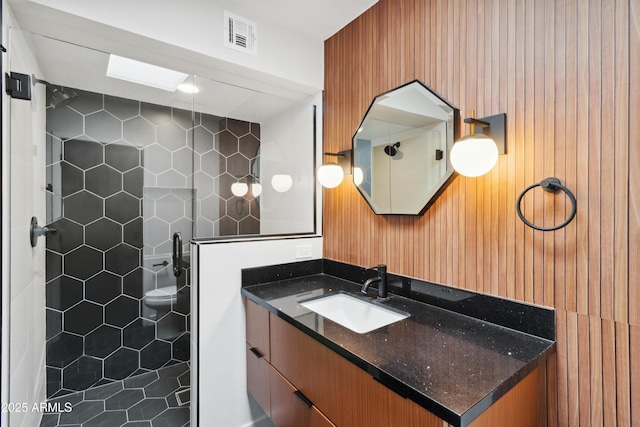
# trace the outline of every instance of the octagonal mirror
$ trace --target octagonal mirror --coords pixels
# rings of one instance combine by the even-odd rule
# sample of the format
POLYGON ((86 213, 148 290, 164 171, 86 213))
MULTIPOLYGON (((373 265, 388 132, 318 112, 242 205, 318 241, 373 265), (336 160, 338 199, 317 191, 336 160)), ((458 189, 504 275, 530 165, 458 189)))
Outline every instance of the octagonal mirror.
POLYGON ((458 132, 459 111, 441 98, 420 82, 416 80, 374 98, 353 139, 353 155, 354 181, 360 192, 376 214, 422 215, 454 177, 454 171, 449 160, 449 154, 458 132))

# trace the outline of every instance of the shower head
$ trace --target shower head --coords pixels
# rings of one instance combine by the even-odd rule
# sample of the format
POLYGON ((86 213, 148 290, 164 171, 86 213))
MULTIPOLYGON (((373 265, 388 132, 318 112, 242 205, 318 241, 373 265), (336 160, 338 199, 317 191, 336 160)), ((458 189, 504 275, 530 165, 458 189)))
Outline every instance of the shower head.
POLYGON ((75 100, 79 96, 76 92, 72 90, 68 92, 61 88, 52 88, 52 95, 49 102, 49 105, 54 108, 68 105, 75 100))
POLYGON ((388 156, 393 157, 397 154, 398 150, 398 146, 399 148, 401 144, 399 141, 392 145, 387 145, 384 149, 384 151, 388 156))
POLYGON ((60 86, 55 86, 44 80, 39 79, 34 75, 32 75, 34 87, 38 83, 44 84, 51 92, 50 100, 49 101, 49 105, 53 108, 66 106, 75 100, 79 96, 75 91, 71 90, 66 91, 65 89, 60 86))

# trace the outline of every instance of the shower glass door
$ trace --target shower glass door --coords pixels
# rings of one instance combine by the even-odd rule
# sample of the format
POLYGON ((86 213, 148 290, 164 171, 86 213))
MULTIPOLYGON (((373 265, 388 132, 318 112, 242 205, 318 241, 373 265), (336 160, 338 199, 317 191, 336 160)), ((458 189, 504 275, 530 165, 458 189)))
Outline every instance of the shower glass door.
MULTIPOLYGON (((194 235, 193 142, 194 128, 193 95, 154 88, 107 76, 109 54, 12 29, 10 70, 30 76, 31 100, 11 99, 12 191, 12 220, 25 226, 11 234, 12 251, 22 251, 32 258, 35 280, 22 279, 28 267, 19 255, 12 258, 12 271, 16 276, 12 286, 9 401, 39 402, 121 381, 171 366, 185 364, 175 391, 188 390, 189 332, 190 315, 189 244, 194 235), (39 239, 35 248, 27 250, 28 222, 33 215, 52 232, 39 239), (179 231, 183 239, 182 273, 175 277, 172 263, 172 236, 179 231), (22 396, 26 390, 37 390, 37 395, 22 396), (27 346, 23 344, 26 336, 35 341, 27 346), (41 285, 33 284, 41 271, 41 285), (21 298, 32 301, 27 308, 21 298)), ((194 80, 185 75, 184 81, 194 80)))

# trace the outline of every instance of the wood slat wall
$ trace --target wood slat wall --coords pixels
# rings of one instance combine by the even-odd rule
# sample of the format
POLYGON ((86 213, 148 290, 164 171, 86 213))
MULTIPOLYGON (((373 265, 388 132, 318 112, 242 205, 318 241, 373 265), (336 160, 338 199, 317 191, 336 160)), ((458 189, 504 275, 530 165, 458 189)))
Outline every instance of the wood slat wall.
MULTIPOLYGON (((507 113, 508 152, 491 173, 476 179, 458 177, 422 217, 375 216, 349 179, 336 189, 324 190, 324 253, 327 258, 365 266, 385 262, 391 272, 523 301, 557 308, 557 355, 549 360, 541 376, 541 388, 546 391, 544 424, 551 426, 621 426, 640 425, 640 210, 640 0, 382 0, 325 42, 325 151, 336 152, 351 147, 351 138, 374 96, 417 78, 461 110, 463 117, 473 108, 478 116, 507 113), (577 218, 561 230, 545 233, 529 229, 516 217, 515 202, 522 189, 551 175, 559 178, 578 198, 577 218)), ((525 199, 525 215, 537 224, 548 226, 564 221, 570 205, 562 196, 535 191, 525 199)))

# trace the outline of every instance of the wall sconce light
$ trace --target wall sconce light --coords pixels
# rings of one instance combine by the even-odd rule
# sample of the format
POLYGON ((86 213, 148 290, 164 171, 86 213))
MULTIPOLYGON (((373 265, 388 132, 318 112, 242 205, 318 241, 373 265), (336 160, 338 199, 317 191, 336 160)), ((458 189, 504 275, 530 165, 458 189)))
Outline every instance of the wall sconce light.
POLYGON ((246 183, 236 182, 231 185, 231 191, 235 197, 241 197, 245 196, 248 192, 248 186, 246 183))
POLYGON ((271 184, 275 191, 282 193, 289 191, 291 188, 293 183, 291 175, 283 174, 275 174, 271 180, 271 184))
POLYGON ((333 153, 325 152, 324 155, 329 156, 337 156, 337 163, 333 162, 324 163, 318 170, 318 180, 323 187, 328 188, 335 188, 341 183, 345 175, 351 175, 352 150, 345 150, 338 153, 333 153))
POLYGON ((361 184, 364 180, 364 173, 361 167, 354 167, 353 170, 353 180, 355 185, 357 186, 361 184))
POLYGON ((506 154, 506 114, 500 114, 479 119, 474 118, 475 112, 472 110, 470 118, 465 118, 464 122, 471 125, 471 134, 463 137, 453 144, 450 154, 451 164, 456 171, 462 175, 470 177, 477 177, 486 174, 495 166, 499 154, 506 154), (480 133, 476 133, 476 126, 480 128, 480 133))
POLYGON ((259 197, 262 191, 262 187, 260 183, 256 182, 255 182, 251 184, 251 190, 254 198, 255 198, 259 197))

